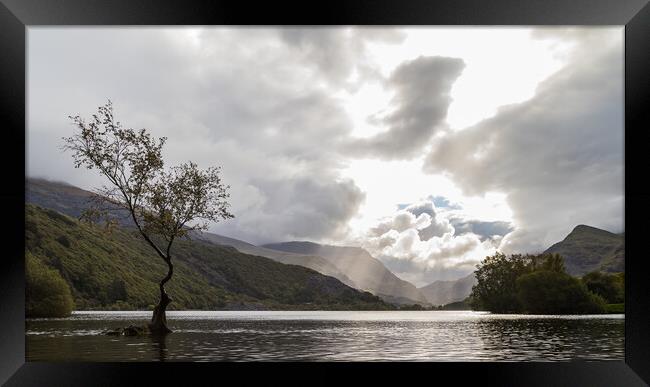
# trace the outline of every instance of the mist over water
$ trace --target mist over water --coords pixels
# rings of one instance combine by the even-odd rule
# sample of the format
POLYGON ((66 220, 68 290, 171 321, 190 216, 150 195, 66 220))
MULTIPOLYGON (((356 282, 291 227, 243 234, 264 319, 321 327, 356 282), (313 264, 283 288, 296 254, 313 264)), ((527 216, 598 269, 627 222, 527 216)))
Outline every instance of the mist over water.
POLYGON ((104 330, 144 323, 151 317, 150 312, 76 312, 68 319, 27 319, 26 324, 26 361, 312 361, 558 361, 581 360, 624 360, 624 315, 554 316, 504 315, 465 311, 385 311, 379 312, 349 311, 172 311, 168 313, 168 324, 174 332, 163 339, 148 337, 119 337, 102 335, 104 330))

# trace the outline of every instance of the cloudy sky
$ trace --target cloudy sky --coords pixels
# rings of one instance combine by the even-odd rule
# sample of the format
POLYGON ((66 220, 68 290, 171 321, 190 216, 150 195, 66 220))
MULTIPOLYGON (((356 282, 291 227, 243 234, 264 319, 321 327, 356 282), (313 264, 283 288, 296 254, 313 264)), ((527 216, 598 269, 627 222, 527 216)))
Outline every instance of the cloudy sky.
POLYGON ((155 136, 168 136, 165 154, 168 166, 191 160, 203 167, 222 165, 224 180, 230 185, 232 211, 237 218, 213 225, 210 231, 255 243, 300 240, 364 247, 401 277, 421 286, 437 279, 454 279, 470 273, 479 260, 494 252, 539 252, 561 239, 580 223, 618 232, 623 232, 624 177, 623 82, 623 28, 135 28, 28 28, 28 90, 27 175, 68 182, 87 189, 104 183, 94 172, 74 169, 70 155, 60 151, 61 137, 71 135, 73 128, 67 115, 89 116, 110 97, 119 121, 129 127, 149 129, 155 136))

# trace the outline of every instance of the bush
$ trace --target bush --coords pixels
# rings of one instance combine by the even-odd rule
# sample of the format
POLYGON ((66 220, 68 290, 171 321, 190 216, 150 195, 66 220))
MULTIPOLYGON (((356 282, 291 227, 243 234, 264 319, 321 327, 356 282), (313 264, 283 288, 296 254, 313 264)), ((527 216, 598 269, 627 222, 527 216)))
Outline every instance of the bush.
POLYGON ((524 275, 517 279, 518 297, 524 312, 539 314, 568 314, 601 313, 605 312, 605 302, 602 297, 590 292, 579 280, 565 273, 543 270, 524 275))
POLYGON ((617 304, 607 304, 606 307, 606 312, 612 314, 624 314, 625 312, 625 304, 623 303, 619 303, 617 304))
POLYGON ((73 300, 69 286, 61 276, 58 271, 49 268, 37 258, 27 252, 25 261, 26 289, 26 317, 65 317, 70 315, 74 305, 73 300))

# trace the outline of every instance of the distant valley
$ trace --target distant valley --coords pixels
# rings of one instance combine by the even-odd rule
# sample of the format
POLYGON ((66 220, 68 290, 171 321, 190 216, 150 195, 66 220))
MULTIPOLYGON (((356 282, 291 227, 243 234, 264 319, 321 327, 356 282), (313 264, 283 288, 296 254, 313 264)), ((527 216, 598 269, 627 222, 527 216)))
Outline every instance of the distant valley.
POLYGON ((356 247, 346 247, 323 245, 310 242, 286 242, 284 243, 268 244, 263 247, 275 250, 301 254, 311 254, 321 256, 328 260, 352 279, 360 289, 369 291, 391 302, 402 304, 410 304, 417 303, 428 304, 427 300, 413 284, 399 278, 385 267, 383 263, 369 254, 366 250, 356 247))
POLYGON ((420 292, 424 295, 431 304, 436 305, 443 305, 461 301, 468 297, 472 290, 472 288, 477 282, 473 272, 467 276, 456 280, 442 281, 435 281, 428 285, 419 288, 420 292))

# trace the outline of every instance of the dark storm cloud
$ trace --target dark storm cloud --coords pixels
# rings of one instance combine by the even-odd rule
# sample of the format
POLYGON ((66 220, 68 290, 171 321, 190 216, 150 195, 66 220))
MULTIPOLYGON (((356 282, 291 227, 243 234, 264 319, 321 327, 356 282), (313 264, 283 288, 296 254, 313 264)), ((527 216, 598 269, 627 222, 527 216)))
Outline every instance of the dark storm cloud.
MULTIPOLYGON (((623 126, 622 35, 612 36, 610 31, 609 35, 578 33, 572 35, 576 45, 566 67, 539 85, 534 97, 528 101, 501 108, 495 116, 467 129, 447 135, 436 142, 425 163, 424 170, 431 173, 446 173, 467 193, 472 195, 495 191, 507 194, 507 201, 513 212, 517 230, 506 237, 502 246, 508 250, 542 250, 562 238, 577 224, 587 224, 616 231, 622 229, 623 173, 623 126), (595 41, 599 49, 593 50, 595 41)), ((553 34, 549 31, 539 33, 547 38, 553 34)))
POLYGON ((379 76, 376 68, 366 60, 366 44, 372 42, 399 43, 405 38, 405 34, 397 29, 381 29, 369 27, 351 29, 342 27, 334 28, 322 28, 318 27, 302 28, 287 27, 279 30, 280 38, 292 48, 295 54, 304 61, 312 65, 322 74, 326 80, 339 86, 350 87, 356 86, 356 82, 345 82, 355 69, 361 79, 370 77, 375 78, 379 76))
POLYGON ((236 236, 248 240, 256 240, 260 243, 276 242, 289 239, 341 238, 347 230, 347 223, 356 213, 365 196, 351 180, 334 181, 329 179, 314 179, 310 177, 299 177, 288 180, 274 180, 256 179, 250 183, 264 195, 258 204, 234 220, 238 227, 236 236))
POLYGON ((385 126, 387 130, 367 139, 359 139, 349 145, 348 150, 360 156, 370 156, 385 159, 401 159, 414 157, 429 141, 436 131, 444 126, 448 108, 451 102, 450 91, 454 82, 460 75, 465 65, 462 59, 441 57, 420 57, 403 63, 395 70, 387 81, 386 86, 394 91, 395 95, 391 102, 391 106, 394 110, 386 115, 373 118, 374 123, 385 126))

